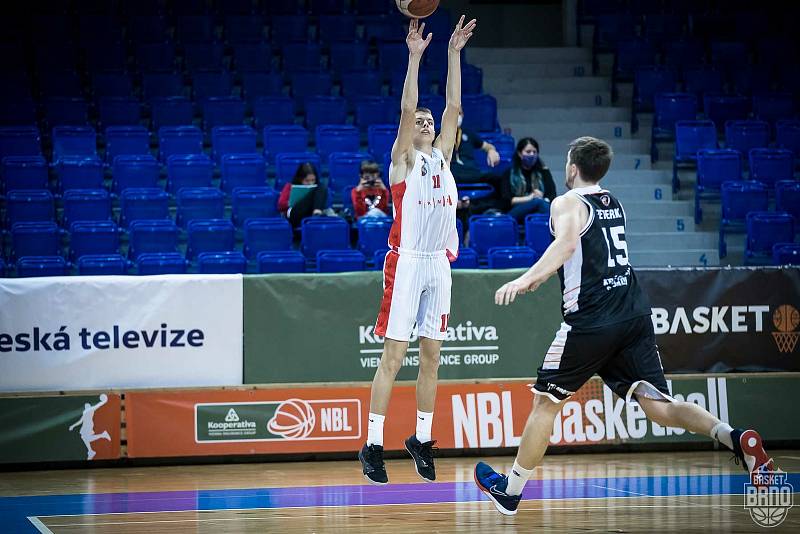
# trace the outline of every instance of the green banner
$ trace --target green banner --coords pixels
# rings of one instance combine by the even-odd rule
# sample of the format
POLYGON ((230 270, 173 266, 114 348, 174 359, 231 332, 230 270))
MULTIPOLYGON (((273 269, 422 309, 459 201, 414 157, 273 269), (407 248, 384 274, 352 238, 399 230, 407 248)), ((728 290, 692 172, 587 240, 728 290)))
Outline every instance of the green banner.
MULTIPOLYGON (((381 272, 359 272, 333 275, 285 275, 247 276, 244 280, 244 380, 246 384, 269 383, 371 381, 381 356, 383 339, 373 333, 382 293, 381 272)), ((443 379, 472 379, 496 377, 527 378, 533 376, 559 327, 561 316, 551 312, 560 306, 560 291, 557 278, 553 277, 533 294, 527 295, 510 307, 497 307, 493 301, 495 291, 504 283, 519 275, 522 271, 453 270, 452 306, 447 339, 443 344, 439 376, 443 379)), ((417 376, 418 344, 412 340, 409 352, 397 379, 413 379, 417 376)))
POLYGON ((257 440, 284 439, 281 436, 270 432, 269 425, 259 424, 272 419, 280 402, 263 402, 261 403, 241 403, 231 404, 219 403, 195 404, 196 438, 197 443, 257 440))
POLYGON ((99 395, 72 396, 0 398, 0 463, 19 463, 45 461, 69 461, 115 459, 120 457, 120 396, 101 394, 99 395))

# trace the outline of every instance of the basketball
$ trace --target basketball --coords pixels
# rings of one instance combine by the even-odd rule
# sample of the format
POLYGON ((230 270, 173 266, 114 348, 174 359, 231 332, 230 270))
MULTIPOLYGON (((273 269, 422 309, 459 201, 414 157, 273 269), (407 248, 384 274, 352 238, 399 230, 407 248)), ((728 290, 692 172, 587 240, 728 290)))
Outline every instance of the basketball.
POLYGON ((780 305, 773 315, 773 321, 777 330, 781 332, 793 332, 800 324, 800 313, 797 309, 790 305, 780 305))
POLYGON ((429 16, 435 12, 439 4, 439 0, 396 0, 397 7, 401 13, 410 18, 424 18, 429 16))
POLYGON ((100 394, 99 396, 99 400, 102 402, 107 402, 108 398, 106 394, 100 394))

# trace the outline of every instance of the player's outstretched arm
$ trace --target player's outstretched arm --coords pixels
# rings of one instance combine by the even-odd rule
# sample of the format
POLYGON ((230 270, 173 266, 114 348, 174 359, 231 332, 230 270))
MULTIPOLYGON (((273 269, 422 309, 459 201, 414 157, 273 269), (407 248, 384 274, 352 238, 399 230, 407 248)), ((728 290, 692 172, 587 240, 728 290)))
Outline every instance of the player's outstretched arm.
POLYGON ((468 41, 477 25, 476 19, 471 20, 464 26, 465 16, 462 14, 450 39, 448 49, 448 72, 446 86, 446 106, 441 121, 440 134, 434 145, 440 149, 449 163, 452 156, 458 125, 457 121, 461 105, 461 72, 460 57, 461 51, 468 41))
MULTIPOLYGON (((397 137, 392 148, 391 156, 394 167, 403 166, 407 162, 407 158, 413 147, 415 112, 418 100, 418 73, 422 55, 433 37, 430 32, 424 40, 422 36, 426 23, 419 24, 418 19, 412 19, 409 26, 409 30, 406 41, 409 49, 409 62, 401 99, 401 111, 397 137)), ((394 184, 394 178, 390 177, 394 184)))
POLYGON ((555 234, 555 238, 539 260, 528 271, 518 278, 502 286, 495 294, 495 303, 499 305, 507 305, 515 300, 516 295, 535 290, 562 266, 573 254, 579 242, 581 229, 586 222, 588 215, 587 210, 580 200, 570 195, 566 195, 557 198, 552 202, 551 213, 555 234))

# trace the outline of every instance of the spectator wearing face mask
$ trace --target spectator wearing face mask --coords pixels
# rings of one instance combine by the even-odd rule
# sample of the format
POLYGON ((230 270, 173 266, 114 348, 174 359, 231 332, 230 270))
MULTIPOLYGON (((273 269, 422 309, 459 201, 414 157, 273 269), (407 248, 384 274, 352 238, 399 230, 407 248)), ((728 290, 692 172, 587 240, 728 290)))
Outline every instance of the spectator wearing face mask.
POLYGON ((539 146, 537 141, 529 136, 519 140, 512 158, 512 165, 506 172, 501 181, 501 197, 505 205, 507 213, 516 219, 518 223, 523 223, 526 216, 535 213, 541 213, 548 214, 550 210, 550 203, 556 196, 556 188, 550 171, 539 158, 539 146))
POLYGON ((474 132, 462 129, 463 111, 459 111, 458 126, 453 154, 450 165, 451 170, 457 182, 464 183, 493 182, 490 178, 482 173, 476 162, 478 157, 485 157, 489 167, 493 168, 499 163, 500 157, 494 145, 484 141, 474 132), (486 154, 475 153, 479 150, 486 154))
POLYGON ((385 217, 389 216, 390 212, 388 204, 389 200, 389 192, 381 178, 381 170, 379 165, 375 161, 365 160, 360 164, 360 178, 359 183, 356 187, 352 189, 351 198, 354 210, 355 218, 358 219, 365 216, 370 217, 385 217))

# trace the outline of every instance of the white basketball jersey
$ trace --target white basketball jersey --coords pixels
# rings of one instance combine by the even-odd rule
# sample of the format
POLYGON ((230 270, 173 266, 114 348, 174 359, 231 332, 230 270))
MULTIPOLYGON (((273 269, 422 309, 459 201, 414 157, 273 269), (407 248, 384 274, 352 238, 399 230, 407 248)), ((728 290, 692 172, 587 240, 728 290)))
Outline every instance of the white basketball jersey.
POLYGON ((456 226, 456 213, 458 194, 454 178, 440 149, 433 148, 433 155, 429 156, 415 149, 413 168, 404 181, 391 186, 394 210, 394 222, 390 232, 389 247, 395 250, 399 249, 402 256, 402 249, 423 253, 446 253, 452 262, 458 255, 458 236, 456 226))

